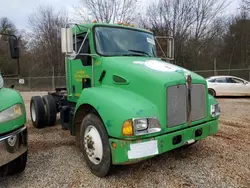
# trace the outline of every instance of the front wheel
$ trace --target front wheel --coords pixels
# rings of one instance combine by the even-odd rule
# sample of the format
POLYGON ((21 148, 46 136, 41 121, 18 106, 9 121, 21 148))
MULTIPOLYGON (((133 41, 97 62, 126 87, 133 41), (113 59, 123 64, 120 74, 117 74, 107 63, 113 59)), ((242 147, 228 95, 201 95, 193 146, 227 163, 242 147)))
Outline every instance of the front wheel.
POLYGON ((93 114, 89 114, 83 119, 80 131, 80 148, 86 162, 88 166, 92 173, 99 177, 105 177, 109 172, 111 165, 111 153, 109 143, 108 135, 106 131, 105 127, 101 120, 97 115, 93 114))

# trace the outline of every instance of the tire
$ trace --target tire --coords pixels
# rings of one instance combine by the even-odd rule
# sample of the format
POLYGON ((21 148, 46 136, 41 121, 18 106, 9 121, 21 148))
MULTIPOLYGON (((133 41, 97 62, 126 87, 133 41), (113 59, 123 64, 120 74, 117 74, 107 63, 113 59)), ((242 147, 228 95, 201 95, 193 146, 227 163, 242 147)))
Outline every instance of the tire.
POLYGON ((46 110, 45 111, 46 125, 49 126, 53 126, 55 125, 57 112, 56 105, 54 98, 50 95, 46 95, 42 97, 43 103, 44 101, 45 108, 46 110))
POLYGON ((43 102, 42 98, 39 96, 34 96, 31 98, 30 105, 30 110, 31 120, 34 127, 40 129, 40 128, 44 128, 46 124, 45 111, 44 103, 43 102))
POLYGON ((214 89, 208 89, 208 93, 214 97, 216 97, 216 93, 214 89))
POLYGON ((27 152, 28 154, 27 150, 26 152, 16 159, 5 166, 5 171, 7 175, 12 175, 20 173, 24 171, 26 167, 27 159, 27 152))
POLYGON ((96 115, 91 113, 92 114, 89 114, 83 119, 82 124, 80 130, 80 149, 83 154, 86 163, 92 173, 99 177, 105 177, 109 172, 112 164, 111 163, 111 151, 109 143, 108 135, 104 125, 100 118, 96 115), (90 152, 92 152, 92 156, 89 155, 90 152), (94 140, 93 136, 95 136, 94 140))

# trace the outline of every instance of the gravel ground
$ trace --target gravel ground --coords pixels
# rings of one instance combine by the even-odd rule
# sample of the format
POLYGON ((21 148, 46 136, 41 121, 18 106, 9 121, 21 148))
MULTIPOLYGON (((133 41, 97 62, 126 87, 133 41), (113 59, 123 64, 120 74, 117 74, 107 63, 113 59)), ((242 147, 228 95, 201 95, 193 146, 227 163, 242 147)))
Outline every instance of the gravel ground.
MULTIPOLYGON (((90 173, 86 166, 82 157, 75 145, 74 137, 70 136, 68 131, 62 130, 59 125, 51 128, 47 128, 40 130, 34 129, 28 122, 29 132, 29 154, 27 167, 24 173, 18 175, 0 178, 0 187, 58 187, 62 188, 75 187, 151 187, 209 187, 213 188, 218 187, 250 187, 250 99, 238 98, 229 98, 225 99, 219 98, 222 110, 222 115, 220 119, 220 130, 217 134, 199 142, 189 148, 175 150, 149 160, 137 164, 125 166, 116 166, 111 175, 104 179, 98 178, 90 173)), ((35 93, 23 93, 27 109, 27 115, 29 119, 29 99, 35 93)))

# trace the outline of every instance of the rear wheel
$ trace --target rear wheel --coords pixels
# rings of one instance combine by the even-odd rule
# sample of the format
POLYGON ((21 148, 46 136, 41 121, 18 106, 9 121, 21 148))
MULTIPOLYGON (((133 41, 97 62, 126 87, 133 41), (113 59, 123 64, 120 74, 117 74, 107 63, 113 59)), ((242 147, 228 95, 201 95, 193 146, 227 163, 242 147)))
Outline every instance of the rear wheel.
POLYGON ((42 97, 45 107, 46 111, 46 117, 45 115, 47 123, 45 124, 48 126, 53 126, 55 125, 57 112, 56 105, 54 98, 50 95, 46 95, 42 97))
POLYGON ((43 101, 41 97, 39 96, 34 96, 31 98, 30 105, 30 109, 31 119, 32 123, 35 128, 44 128, 46 124, 45 111, 45 109, 43 101))
POLYGON ((215 90, 211 89, 208 89, 208 93, 214 97, 216 96, 216 94, 215 90))
POLYGON ((108 137, 105 127, 101 120, 97 115, 93 114, 89 114, 83 119, 80 131, 80 148, 86 162, 92 173, 99 177, 105 177, 109 172, 111 165, 111 154, 108 137))

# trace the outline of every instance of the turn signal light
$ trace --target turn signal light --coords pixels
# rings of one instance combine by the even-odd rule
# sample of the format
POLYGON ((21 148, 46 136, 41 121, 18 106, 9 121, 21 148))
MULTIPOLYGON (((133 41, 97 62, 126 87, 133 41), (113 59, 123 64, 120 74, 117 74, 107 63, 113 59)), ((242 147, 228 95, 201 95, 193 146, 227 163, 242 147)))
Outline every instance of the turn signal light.
POLYGON ((133 124, 132 120, 128 120, 124 122, 123 125, 122 130, 122 134, 125 136, 133 136, 133 124))

